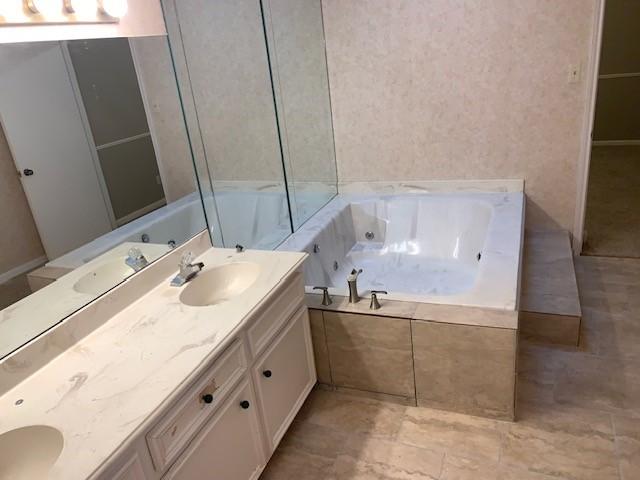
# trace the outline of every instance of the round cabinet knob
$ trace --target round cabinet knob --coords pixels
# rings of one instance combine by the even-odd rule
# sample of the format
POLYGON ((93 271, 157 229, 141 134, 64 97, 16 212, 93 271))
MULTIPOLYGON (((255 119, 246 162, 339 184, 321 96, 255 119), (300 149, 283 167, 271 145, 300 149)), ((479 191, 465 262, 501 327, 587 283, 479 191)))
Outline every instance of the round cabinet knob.
POLYGON ((211 394, 204 394, 202 397, 202 401, 207 404, 209 404, 213 402, 213 395, 211 394))
POLYGON ((246 409, 247 409, 251 406, 250 405, 249 401, 245 400, 244 400, 240 402, 240 404, 241 408, 246 409))
POLYGON ((23 170, 23 174, 26 176, 32 176, 34 173, 35 172, 31 169, 27 168, 23 170))
POLYGON ((272 371, 270 370, 267 370, 263 371, 263 373, 264 377, 269 378, 272 376, 272 371))

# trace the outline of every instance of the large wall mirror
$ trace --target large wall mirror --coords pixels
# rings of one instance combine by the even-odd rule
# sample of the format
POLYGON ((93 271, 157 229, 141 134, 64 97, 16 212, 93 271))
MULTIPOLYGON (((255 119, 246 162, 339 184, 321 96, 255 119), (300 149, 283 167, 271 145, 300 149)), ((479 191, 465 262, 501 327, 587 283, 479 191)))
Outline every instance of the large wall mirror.
POLYGON ((206 228, 205 221, 167 37, 145 37, 136 39, 116 38, 0 45, 0 221, 3 227, 0 237, 0 359, 206 228))
POLYGON ((230 247, 240 244, 248 248, 273 249, 337 194, 335 154, 321 5, 320 0, 164 0, 162 4, 196 158, 207 167, 208 184, 205 202, 214 245, 230 247))
POLYGON ((0 240, 0 359, 208 227, 213 246, 274 249, 337 193, 335 154, 321 6, 321 0, 161 0, 169 36, 80 40, 0 45, 0 220, 4 228, 0 240))

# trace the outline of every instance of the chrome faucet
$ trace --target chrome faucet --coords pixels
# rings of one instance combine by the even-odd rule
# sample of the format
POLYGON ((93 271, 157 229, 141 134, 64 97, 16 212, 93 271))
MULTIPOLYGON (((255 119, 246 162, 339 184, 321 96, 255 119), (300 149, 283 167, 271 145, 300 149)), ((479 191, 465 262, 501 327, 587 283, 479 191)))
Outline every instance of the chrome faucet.
POLYGON ((360 298, 357 288, 357 280, 358 276, 362 273, 362 269, 357 270, 353 269, 349 275, 348 274, 347 280, 349 291, 349 303, 355 303, 359 302, 360 298))
POLYGON ((195 277, 204 267, 204 262, 192 263, 196 256, 191 252, 187 252, 182 257, 179 266, 179 273, 171 281, 170 285, 173 286, 178 287, 183 285, 195 277))
POLYGON ((140 271, 143 268, 148 265, 148 261, 139 248, 133 247, 128 250, 127 258, 125 260, 126 265, 132 268, 136 272, 140 271))

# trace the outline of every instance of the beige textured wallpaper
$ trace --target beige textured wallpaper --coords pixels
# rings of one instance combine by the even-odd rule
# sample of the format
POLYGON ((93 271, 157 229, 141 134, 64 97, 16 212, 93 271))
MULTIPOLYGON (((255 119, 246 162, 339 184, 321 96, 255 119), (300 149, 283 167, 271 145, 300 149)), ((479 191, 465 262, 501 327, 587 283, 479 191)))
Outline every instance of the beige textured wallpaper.
POLYGON ((586 103, 585 82, 569 83, 570 65, 586 65, 596 0, 499 0, 485 1, 439 0, 323 0, 323 7, 339 181, 524 178, 529 199, 527 221, 529 228, 573 227, 576 192, 576 166, 579 156, 582 120, 586 103))
POLYGON ((15 167, 3 130, 0 127, 0 206, 0 224, 2 228, 0 240, 0 274, 44 255, 44 251, 30 210, 15 167))

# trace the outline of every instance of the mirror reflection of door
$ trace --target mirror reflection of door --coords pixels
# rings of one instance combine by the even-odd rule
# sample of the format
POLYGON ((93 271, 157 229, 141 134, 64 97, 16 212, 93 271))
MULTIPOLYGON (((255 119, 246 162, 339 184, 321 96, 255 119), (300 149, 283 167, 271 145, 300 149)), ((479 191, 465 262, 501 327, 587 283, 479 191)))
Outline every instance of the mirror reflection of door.
POLYGON ((57 43, 38 43, 3 47, 0 62, 13 62, 0 79, 3 123, 17 168, 48 258, 53 259, 113 229, 166 204, 150 132, 128 40, 123 38, 86 40, 57 43))
POLYGON ((86 159, 92 159, 91 147, 85 132, 81 116, 67 70, 61 45, 56 42, 1 46, 0 54, 0 98, 2 123, 17 169, 22 172, 21 181, 47 256, 53 259, 109 231, 111 224, 104 200, 94 194, 101 189, 94 164, 86 159), (25 169, 33 170, 33 175, 24 176, 25 169))
POLYGON ((0 245, 0 358, 10 353, 175 248, 202 232, 206 225, 169 48, 166 36, 6 44, 0 45, 0 221, 3 229, 0 245))

